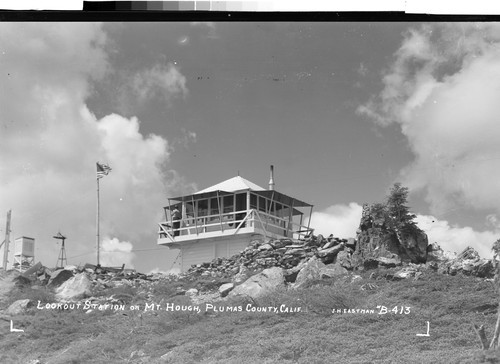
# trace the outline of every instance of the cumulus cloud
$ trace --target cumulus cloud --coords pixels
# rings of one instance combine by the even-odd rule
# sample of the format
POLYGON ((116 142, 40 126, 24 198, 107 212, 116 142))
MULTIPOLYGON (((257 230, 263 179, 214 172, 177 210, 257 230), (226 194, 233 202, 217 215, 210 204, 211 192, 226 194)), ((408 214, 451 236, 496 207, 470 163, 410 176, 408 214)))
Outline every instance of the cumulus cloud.
POLYGON ((333 205, 322 211, 317 212, 313 212, 310 221, 310 225, 314 230, 315 235, 321 234, 325 236, 332 234, 336 237, 343 238, 355 237, 358 228, 362 213, 362 206, 354 202, 352 202, 347 205, 341 204, 333 205))
POLYGON ((451 252, 459 253, 469 246, 473 248, 484 258, 492 258, 492 253, 491 249, 493 244, 500 237, 500 230, 496 229, 495 230, 477 231, 470 227, 450 226, 449 222, 445 220, 439 220, 433 216, 429 215, 417 215, 416 221, 418 226, 428 235, 429 243, 437 242, 443 250, 451 252))
POLYGON ((383 77, 384 88, 378 95, 359 108, 358 112, 370 117, 381 126, 399 125, 416 159, 402 173, 402 182, 413 190, 424 190, 432 213, 438 215, 446 210, 457 207, 500 211, 500 203, 500 129, 497 124, 500 116, 500 25, 492 23, 450 23, 425 25, 408 31, 401 46, 395 55, 394 61, 383 77))
MULTIPOLYGON (((110 236, 103 244, 110 254, 106 261, 120 257, 113 264, 132 263, 132 247, 149 246, 155 241, 156 224, 161 218, 161 207, 166 188, 177 185, 182 177, 175 172, 166 172, 172 149, 167 140, 159 135, 142 135, 139 130, 140 121, 136 117, 127 118, 113 113, 98 120, 86 106, 86 100, 92 89, 92 82, 101 80, 109 69, 110 65, 105 51, 106 35, 99 24, 87 23, 1 23, 0 28, 0 60, 2 67, 0 78, 0 91, 4 97, 0 98, 0 153, 2 160, 0 167, 0 214, 12 208, 12 229, 14 238, 23 235, 35 238, 35 258, 50 266, 55 263, 59 248, 52 237, 58 230, 68 238, 66 248, 70 264, 95 262, 96 162, 108 163, 112 169, 111 173, 100 180, 101 236, 110 236)), ((160 92, 163 97, 168 97, 167 91, 184 93, 185 85, 178 71, 170 66, 144 73, 143 81, 137 81, 143 93, 160 92), (172 81, 174 86, 166 87, 172 81)))
POLYGON ((132 253, 133 245, 129 242, 125 241, 121 242, 118 238, 113 238, 105 237, 101 244, 100 257, 101 265, 111 267, 117 267, 123 264, 129 268, 133 268, 132 259, 134 258, 134 254, 132 253))

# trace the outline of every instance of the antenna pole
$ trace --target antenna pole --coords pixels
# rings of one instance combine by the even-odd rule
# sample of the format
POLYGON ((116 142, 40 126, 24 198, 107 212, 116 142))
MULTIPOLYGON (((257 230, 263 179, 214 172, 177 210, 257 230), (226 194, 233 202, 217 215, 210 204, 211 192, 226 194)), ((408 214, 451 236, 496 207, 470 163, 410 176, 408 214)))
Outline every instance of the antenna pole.
POLYGON ((9 249, 10 235, 11 215, 11 211, 10 209, 7 213, 7 218, 5 234, 5 238, 4 242, 0 245, 0 247, 5 244, 4 248, 3 265, 3 270, 7 270, 8 257, 9 249))
POLYGON ((57 235, 53 236, 53 238, 57 239, 62 241, 62 244, 61 248, 56 265, 56 269, 60 268, 64 268, 67 264, 67 260, 65 248, 65 241, 66 237, 64 236, 59 232, 57 235))
POLYGON ((99 178, 97 178, 97 205, 96 222, 96 226, 97 230, 96 235, 96 242, 97 260, 97 265, 101 264, 100 263, 100 244, 99 225, 99 178))

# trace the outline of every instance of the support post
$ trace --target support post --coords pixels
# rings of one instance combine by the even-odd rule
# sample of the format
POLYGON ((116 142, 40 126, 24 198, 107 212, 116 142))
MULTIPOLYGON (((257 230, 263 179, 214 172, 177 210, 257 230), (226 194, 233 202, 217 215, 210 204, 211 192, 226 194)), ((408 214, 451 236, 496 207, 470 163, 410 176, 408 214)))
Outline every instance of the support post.
POLYGON ((199 235, 197 223, 198 221, 197 204, 195 204, 194 196, 192 195, 193 212, 194 219, 195 225, 195 229, 197 237, 199 235))
POLYGON ((217 191, 217 203, 219 214, 220 223, 221 231, 222 232, 224 231, 222 217, 221 205, 220 200, 219 191, 217 191))
MULTIPOLYGON (((7 217, 5 235, 5 239, 3 243, 4 247, 3 265, 3 269, 6 271, 7 270, 8 258, 9 249, 10 237, 11 214, 11 210, 10 209, 7 213, 7 217)), ((2 244, 0 244, 1 248, 2 244)))
POLYGON ((97 203, 96 222, 96 247, 97 261, 97 265, 100 265, 100 241, 99 222, 99 215, 100 211, 99 206, 99 176, 97 179, 97 203))

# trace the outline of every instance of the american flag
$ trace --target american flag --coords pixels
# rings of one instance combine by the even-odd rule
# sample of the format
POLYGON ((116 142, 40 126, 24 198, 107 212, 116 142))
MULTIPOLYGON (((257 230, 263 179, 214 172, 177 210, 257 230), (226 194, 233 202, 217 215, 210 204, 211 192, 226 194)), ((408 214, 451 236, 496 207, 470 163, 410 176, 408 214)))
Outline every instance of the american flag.
POLYGON ((97 179, 101 178, 108 174, 112 169, 107 165, 103 164, 101 164, 98 162, 96 163, 97 167, 97 179))

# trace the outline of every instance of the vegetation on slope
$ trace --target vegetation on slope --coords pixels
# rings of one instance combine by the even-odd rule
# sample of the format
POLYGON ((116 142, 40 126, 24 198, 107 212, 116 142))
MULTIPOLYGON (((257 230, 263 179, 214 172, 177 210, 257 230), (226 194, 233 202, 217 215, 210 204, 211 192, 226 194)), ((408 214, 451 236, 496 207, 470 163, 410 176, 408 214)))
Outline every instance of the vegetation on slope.
MULTIPOLYGON (((157 310, 122 311, 48 310, 33 309, 15 318, 15 325, 24 329, 25 333, 10 333, 5 324, 0 331, 0 363, 26 363, 37 358, 42 363, 274 363, 324 363, 329 362, 352 363, 453 363, 500 362, 495 351, 482 351, 472 328, 473 323, 485 325, 490 336, 495 324, 497 307, 497 298, 492 282, 473 277, 441 275, 428 270, 416 280, 393 281, 386 279, 395 271, 384 269, 361 273, 361 278, 353 279, 353 275, 346 275, 339 278, 312 282, 303 289, 274 291, 256 300, 236 298, 210 303, 214 306, 244 307, 242 312, 222 312, 206 311, 205 303, 200 303, 201 313, 157 310), (247 304, 251 307, 265 307, 274 306, 301 307, 301 312, 290 313, 246 312, 247 304), (359 313, 332 313, 332 310, 357 309, 374 310, 375 314, 359 313), (399 314, 400 307, 410 307, 410 314, 399 314), (428 320, 430 324, 430 337, 416 335, 426 333, 428 320), (379 305, 388 308, 387 314, 380 314, 379 305), (398 307, 398 314, 391 312, 394 307, 398 307)), ((135 295, 127 305, 154 303, 184 305, 194 305, 186 295, 177 295, 179 289, 217 287, 221 282, 214 279, 199 281, 165 280, 154 288, 148 297, 135 295)), ((13 294, 12 298, 29 298, 51 302, 51 298, 37 290, 27 289, 13 294)))

